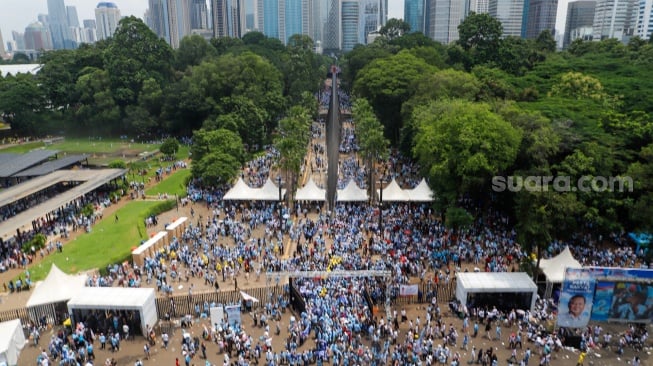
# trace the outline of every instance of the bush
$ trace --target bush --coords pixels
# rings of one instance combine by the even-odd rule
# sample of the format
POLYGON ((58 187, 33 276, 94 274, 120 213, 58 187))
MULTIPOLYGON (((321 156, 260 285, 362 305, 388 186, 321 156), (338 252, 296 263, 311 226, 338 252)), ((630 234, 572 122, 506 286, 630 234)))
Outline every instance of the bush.
POLYGON ((170 200, 164 201, 151 208, 148 212, 146 217, 152 216, 156 216, 164 212, 170 211, 171 210, 176 207, 176 200, 172 199, 174 200, 170 200))
POLYGON ((35 235, 32 239, 22 245, 22 251, 26 253, 30 252, 32 247, 34 247, 36 251, 42 249, 45 245, 47 241, 47 237, 43 234, 40 234, 40 233, 35 235))
POLYGON ((119 159, 111 162, 108 165, 109 168, 120 169, 126 169, 127 167, 127 163, 126 165, 125 161, 119 159))

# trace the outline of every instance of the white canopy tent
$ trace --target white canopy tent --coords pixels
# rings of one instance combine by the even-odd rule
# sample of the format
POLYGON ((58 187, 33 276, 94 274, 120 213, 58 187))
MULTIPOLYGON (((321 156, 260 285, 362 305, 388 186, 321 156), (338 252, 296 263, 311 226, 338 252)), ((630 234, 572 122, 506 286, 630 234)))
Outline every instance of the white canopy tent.
MULTIPOLYGON (((408 195, 399 185, 394 178, 383 190, 382 195, 382 202, 406 202, 411 200, 408 195)), ((380 190, 377 190, 377 195, 381 194, 380 190)))
POLYGON ((407 193, 411 202, 430 202, 434 201, 434 194, 428 185, 424 177, 419 184, 413 189, 405 190, 407 193))
POLYGON ((110 310, 118 311, 125 310, 129 310, 136 311, 140 320, 140 325, 142 334, 146 334, 148 325, 153 327, 158 320, 155 298, 155 290, 152 288, 133 288, 111 287, 86 287, 79 293, 69 301, 67 305, 69 314, 75 323, 84 321, 84 315, 92 311, 97 310, 103 311, 110 310))
POLYGON ((85 286, 86 281, 88 277, 85 275, 68 275, 61 270, 53 263, 46 278, 36 286, 26 304, 31 319, 38 324, 40 319, 44 316, 49 324, 54 324, 58 313, 65 313, 66 310, 65 303, 80 292, 85 286))
POLYGON ((0 323, 0 365, 16 366, 21 350, 24 348, 26 341, 22 326, 20 319, 15 319, 13 320, 0 323))
POLYGON ((513 308, 533 311, 537 295, 537 287, 527 273, 521 272, 458 272, 457 277, 456 297, 463 305, 470 306, 495 306, 501 310, 509 310, 513 308))
POLYGON ((566 268, 582 268, 582 265, 573 256, 568 246, 563 251, 554 257, 547 259, 541 259, 539 268, 546 278, 546 283, 545 298, 550 298, 554 284, 561 284, 563 281, 566 268))
POLYGON ((248 186, 240 176, 237 181, 233 187, 224 195, 224 200, 251 200, 254 194, 254 189, 248 186))
POLYGON ((326 190, 318 187, 311 176, 305 186, 297 190, 295 197, 295 201, 325 201, 326 197, 326 190))
POLYGON ((343 190, 337 190, 337 202, 364 201, 368 201, 368 195, 366 190, 359 188, 356 184, 352 178, 343 190))
MULTIPOLYGON (((254 200, 269 201, 279 201, 279 187, 273 183, 269 177, 264 186, 258 189, 251 189, 253 194, 254 195, 248 199, 254 200)), ((281 189, 281 197, 283 198, 286 193, 286 189, 281 189)))

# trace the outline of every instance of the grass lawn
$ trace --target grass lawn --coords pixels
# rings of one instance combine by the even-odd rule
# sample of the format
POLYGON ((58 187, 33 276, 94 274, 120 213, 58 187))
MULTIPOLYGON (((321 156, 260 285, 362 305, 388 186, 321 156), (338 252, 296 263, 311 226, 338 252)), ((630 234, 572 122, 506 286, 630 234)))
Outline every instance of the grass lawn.
POLYGON ((116 223, 114 217, 106 217, 92 228, 91 233, 81 235, 74 240, 66 244, 62 253, 55 252, 47 256, 39 263, 29 268, 33 282, 44 279, 50 269, 52 263, 56 264, 61 270, 67 273, 75 273, 96 268, 103 269, 109 264, 117 263, 129 257, 132 247, 138 246, 147 236, 143 220, 150 209, 161 203, 153 201, 136 201, 128 203, 116 212, 120 220, 116 223))
POLYGON ((176 172, 166 178, 161 182, 145 191, 147 195, 158 195, 159 193, 163 194, 166 193, 173 196, 176 195, 182 197, 186 195, 186 187, 185 183, 187 178, 191 175, 191 170, 189 168, 178 170, 176 172))

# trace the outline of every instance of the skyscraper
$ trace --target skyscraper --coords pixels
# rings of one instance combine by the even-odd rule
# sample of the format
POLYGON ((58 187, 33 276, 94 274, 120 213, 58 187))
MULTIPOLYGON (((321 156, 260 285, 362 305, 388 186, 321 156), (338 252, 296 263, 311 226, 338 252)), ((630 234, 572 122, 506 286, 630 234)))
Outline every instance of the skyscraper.
POLYGON ((478 14, 488 13, 489 1, 490 0, 470 0, 469 11, 472 12, 472 11, 478 14))
POLYGON ((95 10, 97 33, 97 40, 104 40, 113 36, 121 18, 120 10, 118 8, 116 4, 109 2, 99 2, 95 10))
POLYGON ((653 1, 649 0, 640 0, 639 5, 636 30, 636 35, 646 40, 650 39, 650 38, 653 33, 653 1))
POLYGON ((383 12, 383 1, 379 0, 359 0, 359 31, 358 40, 360 44, 367 44, 367 35, 372 32, 377 31, 385 22, 383 21, 384 17, 383 12))
POLYGON ((265 1, 261 1, 263 9, 262 8, 263 20, 263 33, 267 36, 273 38, 279 38, 280 36, 279 24, 280 24, 279 14, 280 2, 283 2, 283 0, 269 0, 265 1))
POLYGON ((524 5, 524 9, 522 29, 522 37, 529 39, 536 39, 542 31, 549 30, 553 36, 555 32, 555 26, 558 3, 558 0, 525 0, 524 5))
POLYGON ((610 38, 614 38, 626 43, 630 37, 634 35, 637 19, 639 4, 639 0, 598 0, 596 4, 594 21, 593 22, 593 40, 597 41, 610 38))
POLYGON ((427 34, 433 40, 446 44, 453 42, 459 39, 458 26, 465 18, 468 11, 469 3, 465 0, 430 0, 428 12, 429 17, 428 21, 429 27, 427 34))
POLYGON ((80 25, 76 7, 74 6, 66 6, 67 23, 69 27, 80 27, 80 25))
POLYGON ((332 50, 339 50, 341 41, 340 16, 340 0, 326 0, 326 10, 327 12, 325 25, 323 33, 323 43, 322 45, 325 52, 328 52, 332 50))
POLYGON ((47 28, 39 22, 34 22, 27 26, 25 30, 24 36, 24 40, 25 44, 24 49, 29 50, 34 50, 38 51, 47 50, 52 50, 53 48, 50 35, 47 28))
POLYGON ((244 0, 211 0, 211 11, 214 37, 231 37, 238 38, 242 36, 242 29, 245 15, 241 11, 244 6, 244 0))
POLYGON ((299 35, 304 34, 304 30, 303 25, 304 21, 303 6, 304 4, 308 5, 310 1, 304 0, 285 0, 285 6, 283 18, 285 19, 283 30, 283 37, 282 42, 286 44, 292 35, 299 34, 299 35))
POLYGON ((71 49, 75 47, 69 28, 67 15, 64 0, 47 0, 50 35, 52 38, 52 44, 55 49, 71 49))
POLYGON ((340 28, 341 37, 340 49, 345 52, 353 49, 355 45, 361 43, 359 40, 359 19, 360 5, 358 0, 340 0, 340 11, 341 15, 340 28))
POLYGON ((25 37, 24 33, 21 33, 16 31, 12 31, 12 37, 13 39, 16 44, 15 50, 22 50, 26 49, 25 44, 25 37))
POLYGON ((206 0, 191 0, 190 7, 190 29, 209 29, 208 18, 208 10, 206 0))
POLYGON ((0 31, 0 59, 5 59, 7 56, 5 49, 4 41, 2 36, 1 29, 0 31))
POLYGON ((520 37, 521 35, 523 12, 524 5, 523 0, 490 0, 488 6, 488 14, 501 22, 503 26, 503 37, 511 36, 520 37))
POLYGON ((84 20, 83 21, 83 42, 90 43, 95 43, 97 40, 96 25, 96 21, 93 19, 86 19, 84 20))
POLYGON ((596 1, 592 0, 582 0, 568 3, 568 5, 563 43, 563 49, 567 48, 571 42, 578 38, 586 40, 591 40, 595 9, 596 1))
POLYGON ((404 0, 404 21, 409 24, 411 28, 411 32, 421 32, 426 34, 425 28, 426 2, 428 0, 404 0))

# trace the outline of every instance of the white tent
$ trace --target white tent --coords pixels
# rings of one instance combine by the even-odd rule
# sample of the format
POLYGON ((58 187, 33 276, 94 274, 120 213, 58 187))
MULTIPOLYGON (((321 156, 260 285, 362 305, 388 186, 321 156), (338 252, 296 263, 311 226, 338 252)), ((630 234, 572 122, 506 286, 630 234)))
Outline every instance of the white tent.
POLYGON ((456 297, 464 306, 473 303, 479 306, 495 306, 509 310, 510 307, 525 310, 533 310, 537 295, 537 287, 527 273, 521 272, 458 272, 457 277, 456 297))
POLYGON ((356 184, 352 178, 349 182, 345 188, 341 190, 337 190, 337 202, 362 201, 368 201, 368 196, 366 190, 359 188, 356 184))
POLYGON ((415 188, 407 190, 406 191, 408 195, 411 202, 432 202, 434 199, 434 194, 428 185, 424 177, 419 184, 415 188))
MULTIPOLYGON (((382 202, 406 202, 410 200, 408 195, 398 184, 394 178, 383 190, 382 195, 382 202)), ((377 195, 380 195, 380 190, 377 190, 377 195)))
POLYGON ((5 364, 9 366, 15 366, 19 357, 20 352, 24 347, 26 342, 22 326, 20 319, 16 319, 0 323, 0 365, 5 364))
POLYGON ((44 315, 51 325, 57 317, 57 308, 60 308, 60 312, 65 312, 65 303, 81 291, 85 286, 87 275, 68 275, 61 270, 53 263, 46 278, 36 286, 26 304, 31 319, 36 322, 44 315))
POLYGON ((240 291, 241 297, 242 295, 243 300, 247 301, 251 301, 255 303, 258 303, 259 301, 258 299, 248 294, 243 291, 240 291))
POLYGON ((539 268, 546 278, 546 287, 544 297, 549 298, 553 290, 553 284, 561 284, 563 281, 566 268, 582 268, 582 265, 573 256, 570 251, 568 245, 561 253, 549 259, 541 259, 539 268))
MULTIPOLYGON (((258 189, 252 189, 253 196, 249 198, 252 200, 273 201, 279 201, 279 187, 273 183, 269 177, 264 186, 258 189)), ((286 189, 281 189, 281 197, 285 196, 286 189)))
POLYGON ((67 303, 68 311, 75 323, 83 320, 83 314, 89 311, 96 310, 131 310, 139 312, 142 334, 146 334, 148 325, 153 327, 158 320, 155 298, 155 290, 152 288, 133 288, 111 287, 86 287, 67 303))
POLYGON ((239 177, 235 185, 226 193, 223 199, 226 200, 249 200, 253 198, 254 193, 252 188, 247 185, 241 177, 239 177))
POLYGON ((326 194, 326 190, 318 187, 311 176, 305 186, 297 190, 295 196, 295 200, 300 201, 325 201, 326 194))

